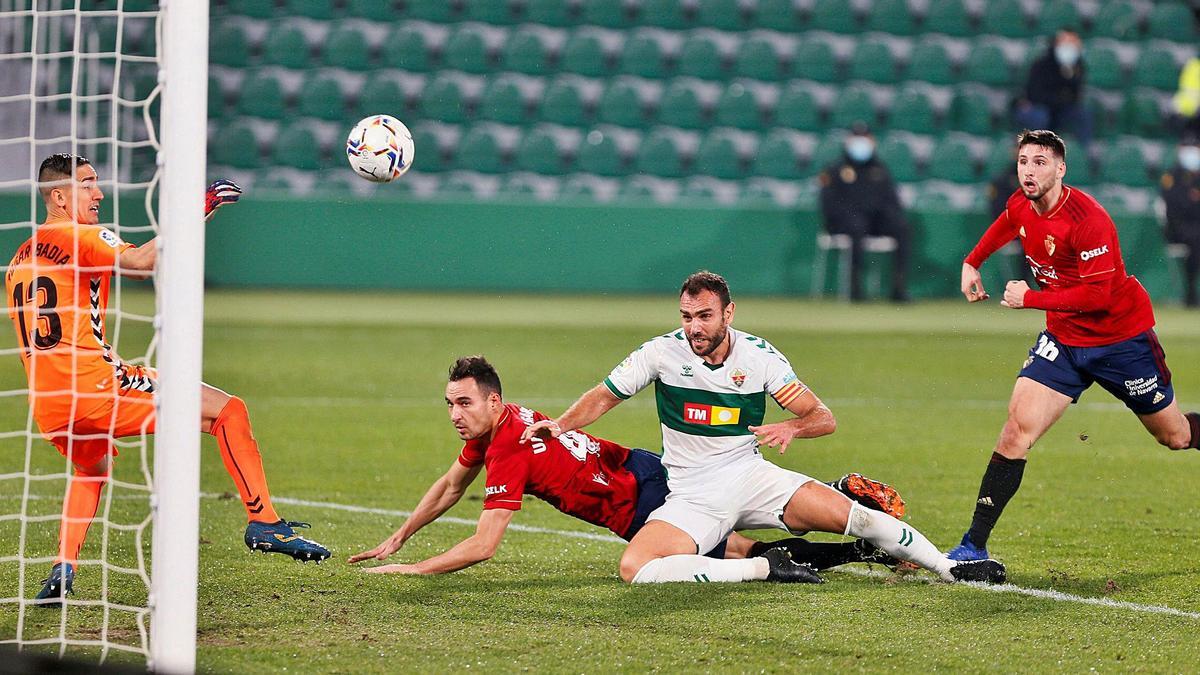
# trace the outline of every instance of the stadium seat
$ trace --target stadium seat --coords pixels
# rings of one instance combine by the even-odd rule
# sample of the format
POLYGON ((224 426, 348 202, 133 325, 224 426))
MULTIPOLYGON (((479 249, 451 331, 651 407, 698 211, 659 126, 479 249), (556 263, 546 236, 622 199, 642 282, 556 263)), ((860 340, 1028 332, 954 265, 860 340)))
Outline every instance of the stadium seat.
POLYGON ((955 95, 951 105, 950 122, 954 128, 970 133, 980 135, 988 135, 992 132, 994 125, 994 119, 990 101, 987 95, 978 89, 976 85, 961 88, 955 95))
POLYGON ((343 68, 354 71, 364 71, 370 69, 370 45, 366 35, 352 25, 343 25, 331 32, 326 38, 322 52, 324 63, 329 66, 343 68))
POLYGON ((1153 38, 1170 40, 1194 46, 1200 42, 1200 33, 1197 29, 1197 20, 1185 2, 1158 2, 1153 5, 1147 17, 1147 35, 1153 38))
POLYGON ((709 36, 702 34, 694 34, 684 42, 680 52, 678 67, 679 74, 710 80, 722 79, 724 77, 723 60, 717 43, 709 36))
POLYGON ((213 64, 235 67, 245 67, 250 61, 248 42, 244 31, 239 25, 226 21, 215 21, 213 29, 210 33, 210 59, 213 64))
POLYGON ((998 45, 990 43, 974 45, 964 65, 963 80, 974 81, 993 86, 1006 87, 1013 83, 1013 69, 1007 61, 1003 50, 998 45))
POLYGON ((527 103, 521 91, 515 82, 510 78, 499 76, 491 81, 482 96, 480 114, 482 118, 488 119, 509 124, 526 124, 529 120, 529 112, 527 103))
POLYGON ((226 0, 226 6, 230 13, 260 19, 269 19, 275 17, 275 3, 261 0, 226 0))
POLYGON ((981 19, 981 29, 983 33, 1011 38, 1028 38, 1030 30, 1028 19, 1019 0, 992 0, 986 4, 981 19))
POLYGON ((447 168, 445 160, 437 134, 425 127, 419 126, 412 129, 414 144, 417 149, 416 159, 414 165, 421 173, 435 173, 443 171, 447 168))
POLYGON ((321 119, 334 121, 343 120, 346 116, 347 108, 340 81, 336 75, 321 74, 319 70, 315 75, 309 77, 304 83, 299 94, 298 105, 300 114, 321 119))
POLYGON ((588 124, 588 115, 582 92, 577 84, 569 80, 556 80, 546 88, 540 108, 542 119, 546 121, 569 126, 582 126, 588 124))
POLYGON ((843 0, 816 0, 807 19, 807 27, 811 30, 821 30, 839 33, 852 34, 859 32, 860 28, 858 17, 851 5, 843 0))
POLYGON ((445 122, 456 123, 468 120, 472 116, 459 80, 452 77, 439 76, 429 83, 423 93, 421 108, 424 115, 427 119, 445 122))
POLYGON ((243 81, 243 91, 253 92, 253 95, 243 95, 239 101, 238 112, 245 115, 275 119, 281 119, 285 113, 285 98, 281 82, 272 74, 263 72, 253 75, 243 81))
POLYGON ((611 71, 609 58, 598 36, 593 33, 585 31, 577 31, 567 41, 564 47, 561 59, 561 67, 565 71, 582 75, 596 77, 607 76, 611 71))
POLYGON ((914 46, 909 55, 907 70, 907 79, 942 85, 951 84, 957 81, 950 58, 945 45, 940 42, 923 42, 914 46))
POLYGON ((774 117, 775 124, 781 127, 804 131, 819 131, 823 129, 820 107, 816 97, 811 89, 802 85, 793 85, 782 92, 776 106, 774 117))
POLYGON ((735 81, 728 86, 721 95, 717 103, 715 116, 717 124, 749 130, 760 129, 763 125, 763 113, 753 92, 741 83, 735 81))
POLYGON ((646 110, 637 87, 631 82, 625 79, 618 79, 611 82, 604 92, 600 100, 598 110, 598 119, 604 122, 627 127, 642 127, 646 122, 646 110))
POLYGON ((578 167, 583 171, 604 176, 619 176, 625 173, 624 161, 616 142, 610 135, 594 129, 586 133, 578 149, 578 167))
POLYGON ((771 133, 760 145, 754 157, 752 172, 756 175, 787 180, 794 180, 801 177, 802 158, 796 143, 795 135, 787 130, 779 129, 771 133))
POLYGON ((476 171, 483 173, 500 173, 506 169, 506 163, 499 142, 492 129, 485 125, 477 125, 469 130, 463 137, 459 144, 455 164, 460 169, 476 171))
POLYGON ((518 18, 516 10, 524 5, 515 6, 508 0, 467 0, 464 4, 464 20, 496 25, 507 25, 517 22, 518 18))
POLYGON ((895 134, 890 134, 878 144, 878 152, 880 160, 885 164, 892 175, 893 179, 899 182, 911 182, 921 179, 912 150, 907 141, 895 134))
POLYGON ((1035 21, 1035 32, 1041 35, 1052 35, 1063 29, 1071 29, 1077 32, 1081 30, 1081 18, 1074 0, 1052 0, 1041 6, 1041 10, 1035 21))
POLYGON ((659 39, 653 35, 645 33, 633 34, 626 42, 620 57, 620 70, 624 73, 655 79, 665 77, 666 71, 664 57, 659 39))
MULTIPOLYGON (((983 170, 983 178, 989 180, 994 178, 1003 172, 1010 172, 1015 171, 1015 144, 1011 137, 1002 137, 994 140, 984 161, 983 170)), ((1072 166, 1072 173, 1073 175, 1075 166, 1072 166)))
POLYGON ((698 94, 692 84, 684 80, 676 80, 665 91, 659 106, 659 121, 666 124, 689 129, 697 129, 706 125, 704 111, 698 94))
POLYGON ((838 95, 830 113, 830 126, 836 128, 849 128, 855 121, 864 121, 874 126, 877 116, 873 101, 866 88, 855 86, 845 87, 838 95))
POLYGON ((823 40, 809 37, 798 46, 793 63, 793 76, 823 82, 831 83, 840 81, 836 55, 831 44, 823 40))
POLYGON ((953 137, 941 139, 934 148, 929 158, 928 173, 930 178, 950 181, 957 183, 972 183, 977 181, 975 162, 969 145, 964 140, 953 137))
POLYGON ((263 59, 265 63, 296 69, 307 68, 311 62, 311 49, 302 30, 296 26, 284 26, 271 31, 264 42, 263 59))
POLYGON ((428 46, 423 32, 415 28, 401 24, 398 28, 388 35, 383 44, 382 51, 382 63, 383 67, 419 72, 425 72, 431 69, 428 46))
POLYGON ((967 8, 963 0, 931 0, 927 8, 924 19, 924 30, 928 32, 945 34, 957 37, 971 37, 974 33, 967 8))
POLYGON ((352 16, 385 23, 390 23, 398 20, 399 14, 394 0, 347 0, 347 13, 352 16))
POLYGON ((1126 97, 1121 109, 1121 116, 1124 128, 1128 133, 1146 136, 1157 136, 1163 134, 1166 116, 1159 103, 1159 96, 1153 89, 1139 88, 1129 92, 1126 97))
POLYGON ((582 9, 582 22, 586 24, 615 29, 623 29, 628 27, 633 23, 626 3, 619 0, 583 0, 582 9))
POLYGON ((859 42, 851 58, 849 73, 850 79, 864 80, 889 84, 897 81, 898 75, 896 63, 889 45, 885 42, 872 40, 864 40, 859 42))
POLYGON ((529 22, 557 27, 564 27, 572 24, 571 10, 571 4, 560 0, 525 0, 524 6, 525 10, 525 19, 529 22))
POLYGON ((456 12, 457 4, 443 0, 406 0, 403 4, 405 8, 404 14, 405 18, 427 21, 437 23, 451 23, 457 19, 456 12))
POLYGON ((1146 86, 1164 90, 1173 91, 1177 87, 1180 69, 1171 50, 1163 47, 1152 46, 1143 49, 1135 63, 1132 84, 1136 86, 1146 86))
POLYGON ((745 173, 744 168, 736 142, 728 133, 719 129, 708 134, 702 141, 697 151, 696 160, 694 168, 694 173, 725 179, 740 179, 745 173))
POLYGON ((734 71, 737 76, 769 81, 778 80, 785 76, 784 63, 774 44, 769 40, 759 37, 752 37, 741 44, 735 58, 734 71))
POLYGON ((1127 138, 1119 141, 1109 147, 1107 151, 1099 154, 1102 158, 1101 173, 1101 178, 1104 182, 1117 183, 1133 187, 1147 187, 1152 183, 1140 140, 1127 138))
POLYGON ((463 27, 451 34, 444 47, 443 60, 447 67, 471 73, 482 74, 490 71, 490 66, 487 46, 483 35, 473 27, 463 27))
POLYGON ((927 94, 922 90, 912 87, 906 87, 901 89, 893 101, 889 117, 888 126, 893 129, 899 129, 921 134, 931 134, 937 131, 938 127, 934 110, 927 94))
POLYGON ((681 29, 689 27, 690 23, 686 14, 683 0, 642 0, 638 15, 639 23, 645 25, 668 29, 681 29))
POLYGON ((533 75, 542 75, 549 71, 549 60, 547 47, 541 34, 535 31, 519 30, 510 36, 504 46, 501 58, 503 69, 533 75))
POLYGON ((533 130, 523 137, 517 148, 515 159, 516 167, 521 170, 550 175, 556 175, 564 172, 565 166, 563 154, 560 149, 556 138, 553 134, 543 130, 533 130))
POLYGON ((327 20, 335 18, 334 0, 285 0, 283 11, 289 16, 301 17, 322 20, 327 20))
POLYGON ((595 186, 595 180, 593 176, 575 176, 568 179, 561 184, 558 195, 559 201, 580 201, 584 202, 595 201, 597 197, 595 186))
POLYGON ((807 174, 812 175, 824 170, 833 164, 842 160, 845 156, 843 143, 844 137, 840 134, 826 134, 821 136, 816 146, 812 151, 807 168, 807 174))
POLYGON ((750 27, 750 23, 738 0, 699 0, 698 13, 698 21, 700 25, 727 31, 742 31, 750 27))
POLYGON ((872 5, 867 20, 867 30, 890 33, 898 35, 907 36, 916 34, 918 30, 914 13, 906 0, 879 0, 872 5))
POLYGON ((397 114, 410 111, 410 107, 405 94, 400 85, 393 79, 387 71, 380 71, 367 79, 358 96, 357 107, 358 111, 391 111, 397 114))
POLYGON ((216 131, 210 142, 211 163, 243 169, 255 169, 262 165, 262 157, 255 134, 250 122, 237 120, 231 123, 220 126, 216 131))
MULTIPOLYGON (((318 137, 315 132, 307 123, 300 121, 291 124, 280 130, 272 144, 274 150, 272 159, 276 164, 287 167, 306 170, 316 170, 321 168, 323 163, 322 153, 318 137)), ((343 158, 345 153, 343 148, 342 154, 343 158)))
POLYGON ((637 160, 637 171, 644 173, 666 177, 678 177, 684 174, 683 159, 679 148, 673 135, 662 131, 654 131, 645 138, 639 149, 637 160))
POLYGON ((1098 87, 1110 89, 1124 89, 1124 72, 1117 51, 1110 46, 1100 45, 1087 48, 1084 56, 1087 70, 1087 79, 1089 84, 1098 87))
POLYGON ((1138 18, 1135 6, 1129 2, 1114 1, 1102 3, 1092 20, 1090 33, 1092 37, 1106 37, 1121 40, 1134 40, 1137 36, 1138 18))
MULTIPOLYGON (((224 115, 226 104, 226 96, 222 87, 219 79, 210 74, 207 83, 207 113, 209 118, 214 120, 219 119, 224 115)), ((147 95, 139 92, 133 98, 140 99, 144 99, 147 95)), ((153 85, 149 85, 152 91, 153 85)))

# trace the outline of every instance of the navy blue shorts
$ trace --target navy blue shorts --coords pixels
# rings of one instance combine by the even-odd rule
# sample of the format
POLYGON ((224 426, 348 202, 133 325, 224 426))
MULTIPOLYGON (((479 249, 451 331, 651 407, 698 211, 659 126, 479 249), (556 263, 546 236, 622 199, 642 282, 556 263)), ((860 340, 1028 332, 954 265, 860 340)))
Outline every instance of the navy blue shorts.
MULTIPOLYGON (((638 486, 638 499, 634 518, 628 530, 622 538, 627 541, 631 540, 646 523, 647 519, 652 512, 664 504, 669 491, 667 484, 667 473, 661 462, 661 456, 639 448, 633 448, 623 466, 635 476, 638 486)), ((727 542, 723 541, 705 555, 712 558, 724 559, 727 542)))
POLYGON ((1019 375, 1031 379, 1072 398, 1072 402, 1077 402, 1081 393, 1095 382, 1121 401, 1136 414, 1150 414, 1166 408, 1174 399, 1171 377, 1162 348, 1154 331, 1150 330, 1131 338, 1111 345, 1092 347, 1072 347, 1060 344, 1049 332, 1043 330, 1032 348, 1019 375))

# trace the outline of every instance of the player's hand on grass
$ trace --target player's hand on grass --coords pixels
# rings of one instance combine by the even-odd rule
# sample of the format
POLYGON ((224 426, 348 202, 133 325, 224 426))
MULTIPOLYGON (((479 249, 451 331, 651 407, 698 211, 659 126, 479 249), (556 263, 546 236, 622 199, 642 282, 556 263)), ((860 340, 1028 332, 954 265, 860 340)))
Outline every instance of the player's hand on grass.
POLYGON ((784 454, 789 444, 795 437, 792 427, 785 422, 775 423, 757 426, 753 425, 746 427, 758 437, 758 445, 773 448, 778 447, 779 454, 784 454))
POLYGON ((1024 308, 1024 295, 1031 289, 1024 280, 1012 280, 1007 283, 1005 290, 1004 299, 1000 302, 1001 306, 1015 309, 1024 308))
POLYGON ((205 202, 205 221, 210 220, 218 208, 226 204, 237 202, 242 193, 242 189, 233 181, 222 179, 214 182, 207 188, 205 202))
POLYGON ((369 559, 384 560, 402 547, 404 542, 392 536, 374 548, 357 554, 350 557, 347 562, 351 564, 357 563, 369 559))
POLYGON ((969 302, 976 302, 988 299, 989 297, 983 287, 981 276, 978 269, 969 264, 964 263, 962 268, 961 283, 961 291, 969 302))
POLYGON ((420 574, 415 565, 409 564, 392 564, 373 567, 365 568, 361 571, 368 573, 377 574, 420 574))
POLYGON ((535 436, 543 439, 556 438, 563 432, 558 423, 553 420, 539 420, 528 426, 519 439, 519 443, 526 443, 535 436))

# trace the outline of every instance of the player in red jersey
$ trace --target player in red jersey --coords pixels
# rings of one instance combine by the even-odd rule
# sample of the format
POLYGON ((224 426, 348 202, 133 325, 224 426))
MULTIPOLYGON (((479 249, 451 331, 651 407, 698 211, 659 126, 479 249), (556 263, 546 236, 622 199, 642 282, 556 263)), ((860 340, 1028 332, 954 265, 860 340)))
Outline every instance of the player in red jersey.
POLYGON ((1024 280, 1008 281, 1001 305, 1012 309, 1031 308, 1046 311, 1046 330, 1039 335, 1017 379, 1009 405, 1008 417, 983 477, 970 530, 948 555, 955 560, 987 559, 986 542, 1003 509, 1019 487, 1029 450, 1091 383, 1097 383, 1127 405, 1159 443, 1174 450, 1200 447, 1200 413, 1182 414, 1175 399, 1164 353, 1153 328, 1155 321, 1150 298, 1136 278, 1126 273, 1115 225, 1103 207, 1091 196, 1062 182, 1066 169, 1064 141, 1051 131, 1023 131, 1018 138, 1017 175, 1021 186, 963 263, 961 288, 969 303, 987 299, 978 268, 993 252, 1018 237, 1041 290, 1032 290, 1024 280))
MULTIPOLYGON (((376 573, 437 574, 459 570, 492 557, 525 494, 539 497, 564 513, 602 527, 627 540, 639 531, 652 511, 662 505, 667 493, 666 476, 659 457, 642 449, 631 449, 577 430, 549 439, 534 437, 527 444, 520 441, 521 434, 536 421, 548 419, 543 413, 503 401, 498 373, 482 356, 460 358, 451 368, 446 394, 451 419, 465 446, 446 474, 432 485, 401 529, 376 547, 348 558, 349 564, 371 559, 383 560, 400 549, 411 536, 455 505, 484 467, 487 475, 483 510, 475 534, 445 552, 414 564, 391 564, 367 569, 376 573)), ((807 566, 818 570, 850 562, 897 562, 863 540, 845 543, 814 543, 798 538, 769 543, 758 542, 735 533, 708 556, 736 558, 767 556, 776 580, 817 582, 821 581, 807 566), (774 549, 791 555, 767 553, 774 549)), ((893 488, 853 473, 834 484, 835 488, 868 507, 902 516, 905 505, 893 488)))

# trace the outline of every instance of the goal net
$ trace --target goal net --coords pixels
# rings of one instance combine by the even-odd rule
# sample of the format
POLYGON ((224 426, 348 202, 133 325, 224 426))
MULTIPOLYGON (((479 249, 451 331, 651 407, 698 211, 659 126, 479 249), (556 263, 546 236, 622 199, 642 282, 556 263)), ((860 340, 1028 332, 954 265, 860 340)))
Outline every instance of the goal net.
MULTIPOLYGON (((77 312, 74 299, 53 297, 42 284, 7 299, 9 307, 26 302, 37 307, 28 334, 0 327, 0 439, 0 645, 91 662, 132 662, 174 672, 194 669, 198 471, 199 350, 202 289, 207 0, 164 1, 152 0, 0 0, 0 253, 4 269, 23 242, 31 239, 37 251, 37 225, 47 218, 37 181, 38 166, 50 154, 65 152, 89 159, 101 189, 100 224, 122 239, 139 245, 159 236, 158 270, 151 281, 135 281, 112 274, 104 337, 122 363, 156 366, 160 376, 154 392, 158 435, 111 438, 112 468, 75 566, 74 593, 50 607, 34 600, 56 560, 64 504, 71 496, 74 466, 42 436, 30 405, 30 382, 19 358, 31 341, 52 333, 61 312, 77 312)), ((44 257, 32 255, 33 275, 44 257)), ((75 268, 75 279, 93 270, 75 268)))

